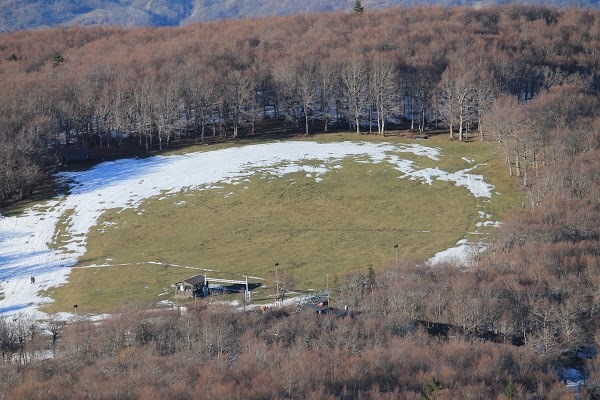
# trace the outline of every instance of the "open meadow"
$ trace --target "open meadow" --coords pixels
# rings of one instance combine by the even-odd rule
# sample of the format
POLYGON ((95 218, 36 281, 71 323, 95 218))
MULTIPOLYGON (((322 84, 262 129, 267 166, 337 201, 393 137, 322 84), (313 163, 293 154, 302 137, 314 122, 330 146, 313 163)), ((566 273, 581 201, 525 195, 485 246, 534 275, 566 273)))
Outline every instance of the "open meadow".
MULTIPOLYGON (((376 271, 393 264, 396 256, 394 245, 398 245, 398 258, 422 262, 466 239, 476 248, 506 211, 520 202, 492 145, 478 142, 458 143, 439 137, 425 141, 346 134, 332 134, 283 142, 225 146, 218 149, 202 146, 148 159, 107 162, 85 171, 62 173, 59 178, 69 183, 71 193, 45 205, 37 205, 43 220, 55 220, 46 251, 61 265, 55 269, 40 269, 39 303, 43 312, 69 312, 76 303, 80 313, 106 313, 131 304, 150 306, 174 301, 171 284, 201 272, 217 278, 240 279, 245 274, 263 285, 253 295, 256 302, 270 301, 277 262, 280 274, 294 275, 294 289, 300 292, 325 289, 327 273, 333 286, 348 273, 366 273, 370 266, 376 271), (65 281, 56 283, 44 278, 44 273, 55 275, 58 270, 65 281)), ((26 268, 20 271, 21 282, 35 272, 26 268)), ((8 311, 23 309, 14 304, 7 304, 8 311)), ((12 289, 5 284, 5 293, 12 289)), ((229 300, 242 299, 231 295, 229 300)))

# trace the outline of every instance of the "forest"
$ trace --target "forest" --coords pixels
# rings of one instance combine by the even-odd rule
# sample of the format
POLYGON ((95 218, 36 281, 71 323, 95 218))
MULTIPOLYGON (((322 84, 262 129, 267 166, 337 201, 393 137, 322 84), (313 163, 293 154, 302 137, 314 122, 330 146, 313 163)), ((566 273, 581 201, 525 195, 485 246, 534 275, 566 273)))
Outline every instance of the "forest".
POLYGON ((563 383, 559 368, 580 365, 586 377, 578 397, 600 399, 600 359, 594 355, 600 340, 597 321, 600 303, 600 121, 599 108, 600 12, 580 9, 559 10, 535 6, 505 6, 480 9, 430 7, 214 22, 178 28, 72 28, 5 34, 0 43, 0 166, 0 194, 5 203, 27 196, 53 170, 88 151, 97 155, 150 154, 177 144, 253 138, 268 129, 275 138, 348 128, 360 134, 384 135, 393 128, 419 135, 443 131, 450 141, 493 140, 508 170, 524 193, 527 201, 504 220, 488 246, 471 267, 419 265, 409 260, 339 279, 332 294, 332 304, 349 306, 347 312, 314 315, 285 309, 264 313, 243 313, 224 308, 190 309, 186 315, 127 310, 99 322, 75 319, 65 325, 51 317, 44 327, 26 317, 0 320, 0 398, 179 399, 299 398, 310 399, 571 399, 577 394, 563 383))
MULTIPOLYGON (((391 122, 419 130, 448 127, 450 137, 484 136, 486 123, 505 122, 505 127, 489 127, 488 138, 495 136, 507 146, 507 159, 517 175, 539 166, 536 151, 548 141, 549 131, 572 125, 575 118, 587 118, 592 124, 599 87, 600 24, 598 11, 573 9, 561 11, 537 6, 507 6, 475 10, 471 8, 398 8, 380 12, 322 14, 198 24, 180 28, 61 28, 4 34, 0 43, 0 81, 4 89, 0 95, 0 205, 26 196, 49 171, 66 162, 105 152, 131 151, 132 142, 144 151, 161 150, 177 140, 190 139, 200 142, 210 137, 233 138, 254 133, 258 126, 275 123, 280 132, 319 132, 331 130, 333 123, 362 132, 376 132, 383 135, 391 122), (540 132, 517 133, 505 118, 493 118, 506 112, 519 119, 510 109, 516 101, 522 118, 540 132), (572 109, 564 119, 546 118, 536 108, 550 107, 566 95, 572 109)), ((524 123, 513 121, 523 131, 524 123)))

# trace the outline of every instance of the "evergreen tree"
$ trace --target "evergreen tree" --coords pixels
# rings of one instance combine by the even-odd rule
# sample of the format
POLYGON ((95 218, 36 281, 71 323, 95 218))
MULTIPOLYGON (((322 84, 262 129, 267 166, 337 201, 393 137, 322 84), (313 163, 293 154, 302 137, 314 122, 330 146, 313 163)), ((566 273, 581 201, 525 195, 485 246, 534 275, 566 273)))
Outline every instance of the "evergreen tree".
POLYGON ((503 394, 508 398, 511 399, 516 398, 517 394, 517 387, 515 383, 513 382, 512 377, 509 377, 509 379, 503 390, 503 394))
POLYGON ((356 0, 355 4, 353 8, 353 11, 356 13, 362 13, 364 11, 364 7, 362 5, 360 0, 356 0))
POLYGON ((435 392, 442 388, 440 383, 436 378, 432 376, 428 384, 424 386, 423 400, 433 400, 435 397, 435 392))
POLYGON ((65 60, 64 56, 60 53, 59 52, 55 52, 51 57, 50 61, 52 66, 55 67, 56 67, 63 63, 65 60))

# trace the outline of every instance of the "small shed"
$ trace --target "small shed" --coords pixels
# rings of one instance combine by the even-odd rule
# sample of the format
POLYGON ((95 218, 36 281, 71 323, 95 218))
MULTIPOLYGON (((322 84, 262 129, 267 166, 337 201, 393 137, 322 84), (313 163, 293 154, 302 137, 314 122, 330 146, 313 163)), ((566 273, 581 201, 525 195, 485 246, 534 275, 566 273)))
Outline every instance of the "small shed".
POLYGON ((196 275, 174 284, 175 288, 175 293, 176 297, 198 297, 204 295, 207 291, 207 279, 205 275, 196 275))
MULTIPOLYGON (((243 285, 244 291, 246 297, 246 301, 250 301, 250 287, 255 288, 260 286, 260 283, 248 283, 248 276, 244 276, 245 280, 238 280, 215 278, 209 277, 205 275, 196 275, 185 280, 174 284, 176 297, 183 297, 187 298, 192 297, 206 297, 209 293, 209 282, 212 284, 216 283, 234 285, 243 285)), ((242 290, 238 288, 233 290, 235 293, 242 290)))

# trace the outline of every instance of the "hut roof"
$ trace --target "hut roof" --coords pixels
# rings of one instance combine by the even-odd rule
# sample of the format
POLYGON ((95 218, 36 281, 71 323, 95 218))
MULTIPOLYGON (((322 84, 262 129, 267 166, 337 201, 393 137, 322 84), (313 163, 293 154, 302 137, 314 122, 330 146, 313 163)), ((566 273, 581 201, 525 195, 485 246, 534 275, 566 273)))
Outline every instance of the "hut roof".
POLYGON ((197 285, 205 282, 205 276, 203 275, 197 275, 192 277, 191 277, 184 280, 183 282, 192 285, 197 285))

